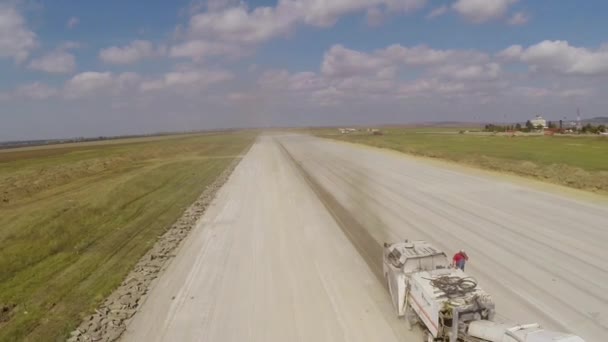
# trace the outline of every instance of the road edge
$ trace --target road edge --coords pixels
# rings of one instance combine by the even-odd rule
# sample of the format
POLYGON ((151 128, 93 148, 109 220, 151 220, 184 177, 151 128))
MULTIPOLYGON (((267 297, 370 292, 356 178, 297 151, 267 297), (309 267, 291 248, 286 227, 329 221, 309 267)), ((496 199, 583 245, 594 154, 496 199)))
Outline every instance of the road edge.
POLYGON ((167 267, 182 243, 199 221, 220 190, 255 143, 258 138, 254 138, 252 142, 220 173, 213 182, 204 189, 202 193, 167 230, 138 262, 125 278, 118 288, 114 290, 92 314, 86 316, 75 330, 71 332, 67 342, 81 342, 102 341, 106 342, 117 341, 126 330, 128 321, 135 315, 145 299, 154 282, 167 267))

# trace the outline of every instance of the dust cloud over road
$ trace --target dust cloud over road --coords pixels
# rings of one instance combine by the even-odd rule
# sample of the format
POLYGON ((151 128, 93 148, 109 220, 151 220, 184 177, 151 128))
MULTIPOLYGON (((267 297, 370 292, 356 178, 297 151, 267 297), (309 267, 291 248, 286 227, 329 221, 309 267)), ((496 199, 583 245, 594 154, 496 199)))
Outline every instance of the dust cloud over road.
POLYGON ((361 256, 349 241, 283 150, 273 137, 261 137, 236 169, 200 222, 198 229, 193 230, 166 271, 154 286, 139 312, 128 326, 123 341, 402 341, 420 338, 416 334, 408 331, 404 323, 395 317, 387 292, 361 256))
POLYGON ((404 238, 429 240, 450 254, 464 247, 471 258, 466 271, 479 280, 481 286, 494 296, 501 319, 519 323, 538 322, 549 328, 574 332, 590 342, 604 341, 608 333, 608 207, 604 204, 596 204, 535 190, 494 177, 469 174, 447 168, 441 168, 405 155, 310 137, 281 137, 281 142, 302 168, 346 208, 369 232, 379 244, 387 240, 399 240, 404 238))
POLYGON ((155 285, 123 337, 124 341, 419 341, 419 333, 407 331, 405 322, 395 317, 387 293, 379 277, 381 242, 407 238, 429 240, 449 254, 464 247, 471 258, 466 270, 495 298, 500 319, 518 323, 538 322, 550 328, 577 333, 589 342, 602 341, 608 332, 608 250, 604 244, 608 239, 608 210, 607 206, 538 191, 491 176, 475 175, 436 166, 405 155, 305 136, 276 135, 261 137, 242 161, 178 252, 176 257, 155 285))

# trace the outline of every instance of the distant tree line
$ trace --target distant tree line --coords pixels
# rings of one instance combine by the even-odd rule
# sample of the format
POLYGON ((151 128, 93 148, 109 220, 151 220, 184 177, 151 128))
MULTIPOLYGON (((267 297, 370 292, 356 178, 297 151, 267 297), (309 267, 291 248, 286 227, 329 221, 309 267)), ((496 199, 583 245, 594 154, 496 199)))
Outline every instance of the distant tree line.
POLYGON ((590 123, 585 124, 587 125, 582 126, 581 131, 583 133, 588 133, 595 134, 607 132, 608 130, 607 126, 604 124, 602 124, 595 126, 590 123))
MULTIPOLYGON (((519 123, 512 125, 504 125, 486 124, 483 131, 490 132, 512 132, 516 131, 525 132, 530 132, 542 130, 546 128, 541 125, 534 126, 529 119, 523 126, 519 123)), ((581 133, 585 133, 596 134, 606 132, 608 131, 606 124, 593 125, 590 123, 588 123, 581 128, 581 133)), ((551 130, 564 130, 560 121, 559 124, 552 121, 547 121, 547 128, 551 130)))
POLYGON ((536 130, 542 130, 544 127, 541 125, 535 126, 528 120, 523 127, 520 123, 513 125, 501 125, 489 124, 485 125, 484 130, 488 132, 511 132, 515 131, 526 132, 530 132, 536 130))

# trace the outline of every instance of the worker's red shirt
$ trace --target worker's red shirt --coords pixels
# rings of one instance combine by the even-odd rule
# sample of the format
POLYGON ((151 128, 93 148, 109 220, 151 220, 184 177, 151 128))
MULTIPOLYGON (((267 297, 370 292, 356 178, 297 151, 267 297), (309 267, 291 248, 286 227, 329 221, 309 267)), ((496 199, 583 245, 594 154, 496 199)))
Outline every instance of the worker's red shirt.
POLYGON ((453 258, 453 262, 456 263, 460 262, 462 260, 467 260, 468 258, 467 256, 462 253, 459 252, 455 254, 453 258))

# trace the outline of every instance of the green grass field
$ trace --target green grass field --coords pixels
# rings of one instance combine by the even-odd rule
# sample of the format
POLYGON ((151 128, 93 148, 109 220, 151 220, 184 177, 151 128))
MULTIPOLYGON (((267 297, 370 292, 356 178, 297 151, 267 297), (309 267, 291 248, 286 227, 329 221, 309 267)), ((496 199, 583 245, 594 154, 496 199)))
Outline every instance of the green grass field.
POLYGON ((123 143, 73 145, 0 151, 0 341, 48 341, 63 340, 87 312, 91 312, 123 279, 143 254, 154 244, 156 240, 224 169, 252 143, 256 134, 251 132, 165 137, 157 139, 131 139, 123 143))
POLYGON ((608 192, 608 138, 595 136, 520 136, 516 137, 466 134, 457 134, 460 129, 454 128, 424 128, 385 129, 383 136, 376 136, 366 133, 356 133, 348 135, 342 135, 333 130, 319 130, 312 133, 323 137, 391 149, 416 155, 444 159, 488 169, 503 171, 544 180, 576 188, 601 192, 608 192))

